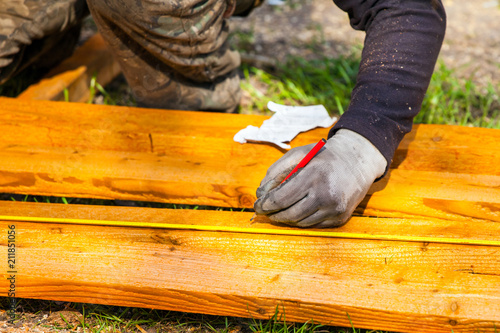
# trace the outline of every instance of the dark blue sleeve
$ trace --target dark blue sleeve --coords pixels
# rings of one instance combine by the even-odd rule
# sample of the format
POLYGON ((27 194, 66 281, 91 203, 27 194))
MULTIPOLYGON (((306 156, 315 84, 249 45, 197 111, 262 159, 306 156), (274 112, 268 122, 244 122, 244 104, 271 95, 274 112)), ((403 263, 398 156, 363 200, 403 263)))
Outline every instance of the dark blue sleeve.
POLYGON ((428 87, 443 40, 446 26, 446 15, 440 0, 334 0, 338 7, 348 13, 351 25, 354 29, 366 31, 366 34, 360 67, 355 87, 352 92, 350 105, 329 133, 329 138, 340 128, 350 129, 362 135, 372 142, 386 158, 389 167, 397 147, 405 134, 411 131, 414 116, 420 111, 423 98, 428 87))

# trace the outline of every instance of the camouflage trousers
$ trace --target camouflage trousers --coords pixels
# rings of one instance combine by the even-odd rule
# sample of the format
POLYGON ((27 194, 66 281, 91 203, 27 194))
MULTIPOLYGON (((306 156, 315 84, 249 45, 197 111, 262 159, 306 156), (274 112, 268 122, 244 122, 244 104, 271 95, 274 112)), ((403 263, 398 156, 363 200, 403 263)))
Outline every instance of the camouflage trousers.
POLYGON ((237 69, 240 64, 239 54, 229 48, 227 41, 229 32, 227 19, 232 15, 246 14, 261 1, 251 0, 172 0, 168 1, 156 0, 141 1, 131 0, 88 0, 88 5, 94 19, 103 37, 111 48, 140 106, 174 109, 216 111, 235 111, 241 96, 237 69))
POLYGON ((81 24, 81 20, 88 15, 88 11, 85 0, 0 0, 0 84, 2 84, 29 66, 44 68, 49 68, 73 52, 74 47, 78 41, 81 24))

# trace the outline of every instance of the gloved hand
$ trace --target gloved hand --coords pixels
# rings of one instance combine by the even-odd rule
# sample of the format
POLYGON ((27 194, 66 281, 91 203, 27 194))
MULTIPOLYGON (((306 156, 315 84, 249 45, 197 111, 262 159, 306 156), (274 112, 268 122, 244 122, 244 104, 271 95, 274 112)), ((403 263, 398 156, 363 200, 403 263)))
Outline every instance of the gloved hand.
POLYGON ((352 131, 340 128, 334 136, 330 138, 322 149, 306 166, 280 185, 280 183, 303 157, 313 148, 314 144, 298 147, 291 150, 272 165, 268 170, 257 191, 257 200, 254 205, 255 213, 266 215, 273 221, 281 222, 300 227, 334 227, 339 226, 347 222, 354 210, 362 200, 375 179, 383 175, 387 165, 387 161, 374 145, 364 137, 352 131))

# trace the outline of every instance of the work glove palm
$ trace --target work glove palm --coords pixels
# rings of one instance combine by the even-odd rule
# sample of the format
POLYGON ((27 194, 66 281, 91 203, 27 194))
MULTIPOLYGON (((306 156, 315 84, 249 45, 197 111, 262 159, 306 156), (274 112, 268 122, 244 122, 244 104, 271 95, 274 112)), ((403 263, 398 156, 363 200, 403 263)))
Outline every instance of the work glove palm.
POLYGON ((308 152, 313 148, 314 144, 294 148, 277 161, 271 166, 257 191, 258 200, 254 204, 255 211, 259 214, 267 215, 272 221, 281 222, 300 227, 332 227, 339 226, 347 222, 355 209, 365 196, 372 183, 384 173, 387 163, 382 154, 366 139, 353 131, 342 129, 329 139, 322 150, 302 169, 282 184, 280 183, 308 152))

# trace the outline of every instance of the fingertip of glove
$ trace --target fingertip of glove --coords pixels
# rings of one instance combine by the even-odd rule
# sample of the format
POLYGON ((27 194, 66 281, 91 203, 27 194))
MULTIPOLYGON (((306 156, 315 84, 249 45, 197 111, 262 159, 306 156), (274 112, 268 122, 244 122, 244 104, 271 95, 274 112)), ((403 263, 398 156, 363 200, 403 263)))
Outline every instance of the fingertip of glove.
POLYGON ((265 214, 262 209, 262 200, 261 198, 257 198, 257 199, 254 203, 253 207, 256 213, 261 215, 265 214))
POLYGON ((258 188, 257 187, 256 194, 257 199, 261 198, 265 193, 266 192, 262 186, 258 188))
POLYGON ((275 203, 272 197, 269 193, 266 193, 266 194, 259 198, 258 198, 254 204, 254 209, 258 214, 265 215, 269 214, 275 211, 276 210, 275 203))

